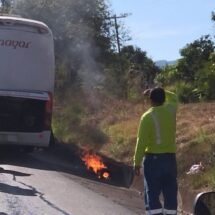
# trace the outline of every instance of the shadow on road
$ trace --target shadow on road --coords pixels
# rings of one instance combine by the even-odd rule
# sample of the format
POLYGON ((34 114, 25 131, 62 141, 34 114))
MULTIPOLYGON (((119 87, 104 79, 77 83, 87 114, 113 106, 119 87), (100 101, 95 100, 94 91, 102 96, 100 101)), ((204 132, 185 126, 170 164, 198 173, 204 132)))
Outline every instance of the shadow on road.
MULTIPOLYGON (((67 144, 57 143, 50 149, 46 151, 37 150, 31 154, 27 154, 16 149, 16 148, 0 146, 0 165, 3 164, 26 167, 36 169, 56 171, 63 172, 92 180, 103 183, 110 184, 115 186, 126 187, 130 187, 133 179, 133 171, 131 166, 124 165, 123 163, 117 162, 104 156, 100 155, 107 168, 110 175, 109 179, 100 178, 92 171, 87 169, 80 157, 81 153, 80 149, 76 145, 72 144, 67 144)), ((31 176, 27 174, 9 170, 4 170, 0 169, 0 172, 11 174, 18 176, 31 176)))
POLYGON ((4 168, 0 167, 0 173, 9 174, 13 175, 14 176, 31 176, 31 174, 29 174, 25 173, 12 170, 5 170, 4 168))
POLYGON ((36 196, 36 192, 34 190, 30 189, 26 189, 15 186, 7 185, 9 184, 0 183, 0 190, 1 194, 2 192, 4 193, 16 195, 29 196, 36 196))

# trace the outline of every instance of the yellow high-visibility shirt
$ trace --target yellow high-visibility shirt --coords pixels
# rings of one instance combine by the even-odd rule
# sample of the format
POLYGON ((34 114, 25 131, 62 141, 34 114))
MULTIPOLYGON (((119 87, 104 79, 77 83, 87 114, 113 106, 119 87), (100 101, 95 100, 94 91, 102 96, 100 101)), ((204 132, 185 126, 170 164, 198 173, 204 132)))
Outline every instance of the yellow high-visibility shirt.
POLYGON ((165 91, 166 100, 164 104, 160 106, 152 107, 146 112, 142 116, 140 120, 135 151, 134 158, 134 165, 136 166, 141 165, 142 160, 146 152, 147 153, 175 153, 176 151, 175 137, 176 133, 176 114, 177 106, 178 102, 177 97, 173 92, 165 91))

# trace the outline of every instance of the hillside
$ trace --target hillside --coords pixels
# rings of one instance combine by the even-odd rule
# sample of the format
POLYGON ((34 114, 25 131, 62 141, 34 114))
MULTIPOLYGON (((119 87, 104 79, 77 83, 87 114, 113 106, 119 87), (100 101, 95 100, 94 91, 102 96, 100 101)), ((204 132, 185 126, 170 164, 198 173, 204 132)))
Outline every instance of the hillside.
MULTIPOLYGON (((73 96, 62 105, 58 105, 55 110, 53 123, 55 135, 66 143, 70 143, 77 144, 79 147, 101 153, 116 160, 132 165, 132 160, 136 139, 136 135, 139 119, 143 111, 147 109, 149 105, 142 103, 133 103, 100 97, 98 94, 96 103, 90 103, 73 96)), ((191 190, 203 190, 215 187, 215 143, 214 138, 215 134, 215 102, 210 103, 180 104, 177 115, 177 148, 178 166, 179 184, 184 187, 188 186, 191 190), (205 169, 198 174, 190 175, 186 174, 192 165, 201 162, 205 169)))
MULTIPOLYGON (((84 98, 84 95, 74 95, 72 96, 62 97, 56 98, 54 116, 53 124, 55 136, 66 144, 74 144, 80 148, 104 155, 106 157, 131 165, 136 141, 136 134, 140 116, 149 106, 144 102, 129 102, 121 100, 117 100, 101 95, 95 95, 93 100, 84 98)), ((179 204, 185 211, 191 211, 194 198, 197 193, 208 190, 213 190, 215 186, 215 144, 214 140, 215 122, 215 102, 209 103, 180 104, 177 114, 177 149, 178 171, 179 197, 179 204), (187 174, 192 165, 201 163, 205 168, 198 173, 191 175, 187 174)), ((142 191, 142 183, 140 179, 134 181, 132 188, 142 191)))
POLYGON ((165 67, 167 65, 171 65, 176 63, 176 60, 171 61, 163 60, 159 60, 155 62, 156 66, 157 66, 161 68, 165 67))

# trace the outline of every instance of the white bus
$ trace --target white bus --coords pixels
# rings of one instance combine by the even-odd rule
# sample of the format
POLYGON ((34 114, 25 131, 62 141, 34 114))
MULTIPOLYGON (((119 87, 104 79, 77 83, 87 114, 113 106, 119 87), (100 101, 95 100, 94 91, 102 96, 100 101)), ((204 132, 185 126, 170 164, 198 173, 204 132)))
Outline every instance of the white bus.
POLYGON ((13 145, 19 145, 31 149, 35 147, 47 147, 50 145, 51 133, 51 124, 54 84, 54 46, 52 33, 48 26, 41 22, 33 20, 14 17, 0 16, 0 144, 13 145))

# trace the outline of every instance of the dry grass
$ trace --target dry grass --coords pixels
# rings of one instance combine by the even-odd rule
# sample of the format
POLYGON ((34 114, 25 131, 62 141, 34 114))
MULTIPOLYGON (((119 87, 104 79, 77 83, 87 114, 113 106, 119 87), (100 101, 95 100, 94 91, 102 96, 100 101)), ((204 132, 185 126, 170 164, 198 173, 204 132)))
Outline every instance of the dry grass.
MULTIPOLYGON (((196 103, 192 104, 180 105, 177 114, 177 130, 176 137, 178 161, 178 169, 180 180, 185 184, 189 184, 189 186, 198 189, 203 186, 211 187, 215 187, 215 181, 212 175, 215 162, 215 103, 196 103), (202 162, 205 168, 204 172, 198 174, 194 176, 187 176, 186 173, 193 164, 199 163, 202 162), (202 181, 198 181, 200 178, 202 181)), ((146 110, 147 106, 138 104, 133 104, 125 105, 122 101, 114 111, 110 111, 108 116, 115 120, 108 121, 107 118, 101 121, 101 124, 105 132, 109 137, 109 143, 100 150, 107 155, 121 161, 132 164, 132 156, 133 156, 136 138, 136 134, 140 116, 146 110), (123 110, 123 114, 119 113, 123 110)))
MULTIPOLYGON (((63 104, 64 107, 61 106, 61 113, 64 113, 65 107, 69 105, 76 104, 77 108, 67 108, 70 112, 69 114, 65 113, 60 119, 64 124, 58 124, 58 132, 62 133, 61 138, 66 137, 69 142, 82 143, 79 145, 88 147, 104 154, 107 156, 131 165, 135 146, 137 129, 140 117, 142 114, 149 106, 145 104, 130 103, 122 100, 115 100, 115 99, 98 95, 95 101, 84 101, 83 96, 80 102, 78 96, 63 104), (74 124, 77 119, 78 124, 74 124)), ((202 186, 202 183, 197 183, 198 179, 202 178, 203 184, 206 184, 211 187, 215 186, 214 177, 211 176, 213 171, 215 160, 215 102, 180 105, 177 113, 177 130, 176 137, 178 161, 178 167, 180 179, 184 183, 193 185, 196 188, 202 186), (199 175, 190 177, 185 174, 193 164, 201 161, 205 167, 205 171, 199 175)), ((57 115, 54 122, 59 121, 57 115)))
POLYGON ((177 134, 178 156, 178 166, 180 181, 183 181, 183 185, 193 187, 193 189, 204 189, 215 186, 214 174, 215 160, 215 103, 198 103, 194 104, 180 105, 177 116, 177 134), (201 161, 205 169, 201 172, 195 175, 186 175, 186 173, 193 164, 199 163, 201 161))
MULTIPOLYGON (((133 156, 136 142, 136 137, 139 120, 143 112, 147 110, 149 105, 142 103, 132 103, 125 101, 101 96, 97 95, 95 101, 85 100, 83 96, 72 96, 64 101, 63 105, 60 106, 55 115, 55 120, 58 133, 64 142, 73 143, 90 150, 96 151, 116 160, 132 165, 133 156)), ((180 190, 184 204, 191 202, 190 195, 193 196, 198 192, 215 189, 215 102, 210 103, 180 104, 177 113, 177 130, 176 134, 177 152, 179 184, 180 190), (194 175, 186 175, 192 165, 201 162, 204 167, 204 171, 194 175)))

